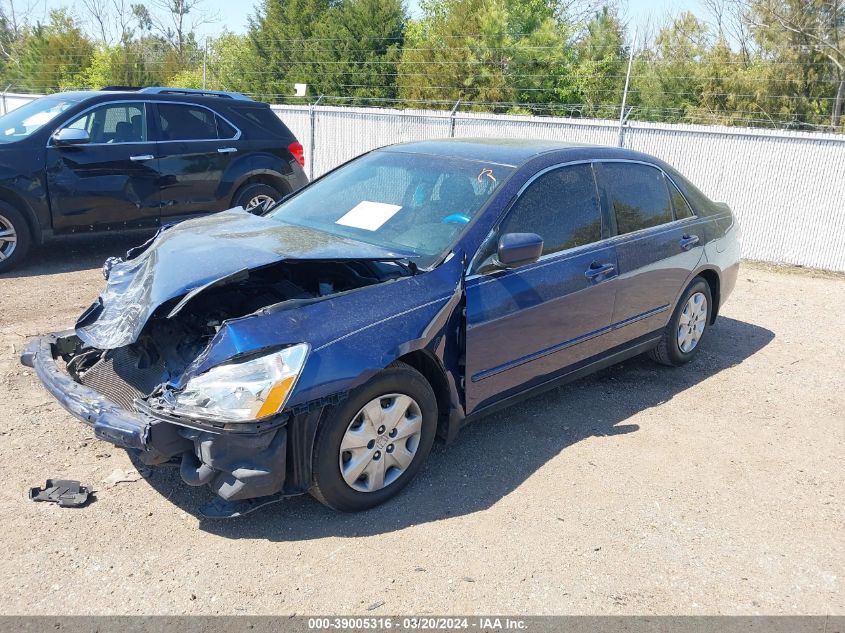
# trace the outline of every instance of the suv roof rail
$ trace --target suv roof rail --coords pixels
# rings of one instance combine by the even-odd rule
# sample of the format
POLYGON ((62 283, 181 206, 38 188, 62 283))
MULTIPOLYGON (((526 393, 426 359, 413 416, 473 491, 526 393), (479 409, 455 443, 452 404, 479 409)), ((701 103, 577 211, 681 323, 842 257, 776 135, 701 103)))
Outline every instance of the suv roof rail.
POLYGON ((138 90, 140 92, 152 94, 179 94, 201 96, 213 96, 241 100, 253 101, 250 97, 237 92, 232 92, 211 90, 183 88, 161 87, 155 86, 153 87, 145 87, 138 90))

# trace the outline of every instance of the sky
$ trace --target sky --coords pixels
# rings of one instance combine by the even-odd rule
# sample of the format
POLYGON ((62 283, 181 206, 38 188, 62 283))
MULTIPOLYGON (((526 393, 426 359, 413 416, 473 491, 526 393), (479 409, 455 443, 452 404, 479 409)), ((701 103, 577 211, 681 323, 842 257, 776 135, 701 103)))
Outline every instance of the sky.
MULTIPOLYGON (((705 12, 699 0, 623 0, 623 15, 628 23, 641 31, 646 28, 650 19, 658 21, 666 14, 677 14, 683 11, 691 11, 697 15, 704 16, 705 12)), ((255 5, 261 0, 242 0, 238 2, 231 0, 204 0, 204 8, 218 16, 218 21, 213 24, 206 25, 197 30, 200 36, 215 36, 225 29, 238 33, 246 32, 249 17, 255 14, 255 5)), ((37 6, 34 12, 46 14, 49 9, 63 6, 68 7, 81 18, 86 18, 82 2, 71 0, 24 0, 23 4, 37 6)), ((418 13, 418 0, 405 0, 412 16, 418 13)))

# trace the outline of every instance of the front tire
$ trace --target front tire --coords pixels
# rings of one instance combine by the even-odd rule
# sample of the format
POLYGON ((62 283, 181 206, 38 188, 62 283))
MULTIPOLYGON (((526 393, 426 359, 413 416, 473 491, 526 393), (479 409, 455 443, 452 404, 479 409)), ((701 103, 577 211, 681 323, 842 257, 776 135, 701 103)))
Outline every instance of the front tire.
POLYGON ((4 203, 0 203, 0 272, 4 272, 18 265, 26 256, 31 246, 32 240, 29 227, 23 215, 16 209, 4 203))
POLYGON ((709 284, 702 277, 696 277, 690 284, 682 295, 678 303, 658 345, 649 352, 650 357, 657 362, 669 366, 679 366, 688 362, 696 355, 710 322, 713 307, 709 284))
POLYGON ((355 389, 345 401, 327 411, 319 427, 314 450, 312 495, 331 509, 348 512, 365 510, 385 502, 398 494, 416 475, 430 452, 436 433, 438 412, 435 394, 426 379, 416 370, 401 362, 395 362, 359 388, 355 389))

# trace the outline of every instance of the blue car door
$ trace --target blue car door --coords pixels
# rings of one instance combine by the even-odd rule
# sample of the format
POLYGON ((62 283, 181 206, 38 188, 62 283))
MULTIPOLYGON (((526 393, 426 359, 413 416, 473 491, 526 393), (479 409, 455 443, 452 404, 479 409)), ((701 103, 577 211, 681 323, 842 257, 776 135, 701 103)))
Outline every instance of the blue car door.
POLYGON ((466 282, 466 365, 465 388, 467 413, 565 373, 566 369, 606 349, 606 337, 613 310, 617 266, 615 248, 605 240, 609 230, 603 218, 592 167, 588 162, 544 170, 523 189, 507 215, 475 258, 466 282), (495 250, 501 234, 527 232, 539 234, 544 240, 543 256, 536 262, 512 269, 478 273, 495 250))
POLYGON ((701 221, 694 217, 683 196, 661 170, 654 166, 635 162, 605 162, 594 165, 598 183, 608 203, 610 218, 618 237, 614 239, 617 251, 619 276, 613 317, 614 331, 612 336, 614 344, 623 344, 645 336, 651 336, 664 327, 670 318, 675 303, 691 274, 701 260, 706 236, 701 221))

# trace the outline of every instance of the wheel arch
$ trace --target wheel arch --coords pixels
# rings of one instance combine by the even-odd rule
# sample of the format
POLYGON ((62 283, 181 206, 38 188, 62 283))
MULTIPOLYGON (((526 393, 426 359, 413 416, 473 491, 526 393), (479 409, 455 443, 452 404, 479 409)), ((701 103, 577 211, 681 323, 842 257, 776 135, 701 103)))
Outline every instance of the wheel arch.
POLYGON ((230 205, 234 205, 235 201, 242 189, 249 185, 258 184, 264 184, 272 187, 284 195, 291 193, 292 188, 285 177, 278 173, 268 169, 253 171, 245 175, 235 184, 230 200, 230 205))
POLYGON ((720 302, 721 279, 719 273, 716 269, 707 267, 702 269, 697 272, 696 276, 701 277, 706 281, 710 289, 711 297, 713 306, 711 312, 709 324, 714 324, 719 312, 720 302))
POLYGON ((427 350, 419 349, 400 356, 395 360, 406 364, 418 371, 427 381, 434 392, 437 401, 438 411, 438 425, 437 430, 438 436, 446 438, 455 432, 450 429, 451 394, 445 370, 437 358, 427 350))
POLYGON ((33 243, 39 244, 42 240, 42 232, 35 213, 31 207, 24 199, 14 192, 4 187, 0 187, 0 202, 10 206, 23 215, 29 229, 33 243))

